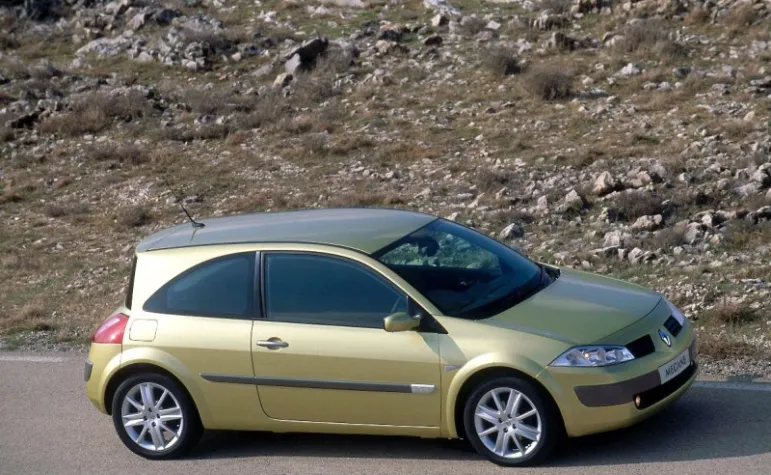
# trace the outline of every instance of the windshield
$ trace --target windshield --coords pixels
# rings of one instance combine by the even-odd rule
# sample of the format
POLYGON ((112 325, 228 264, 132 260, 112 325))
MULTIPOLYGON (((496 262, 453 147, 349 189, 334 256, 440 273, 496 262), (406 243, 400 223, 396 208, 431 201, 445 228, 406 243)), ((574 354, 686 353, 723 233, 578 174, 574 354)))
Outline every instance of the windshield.
POLYGON ((398 274, 424 295, 445 315, 473 319, 488 318, 524 300, 551 283, 552 279, 541 266, 507 246, 479 232, 453 222, 438 218, 426 226, 410 234, 375 253, 374 257, 398 274))

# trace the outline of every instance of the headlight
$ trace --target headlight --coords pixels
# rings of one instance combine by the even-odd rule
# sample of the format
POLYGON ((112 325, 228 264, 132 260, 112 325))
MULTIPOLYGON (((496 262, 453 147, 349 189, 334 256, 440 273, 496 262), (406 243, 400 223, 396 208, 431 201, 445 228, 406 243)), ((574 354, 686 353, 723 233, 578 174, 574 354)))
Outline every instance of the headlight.
POLYGON ((681 326, 685 326, 685 319, 686 321, 684 314, 673 304, 667 300, 666 301, 668 306, 673 317, 679 322, 681 326))
POLYGON ((594 346, 574 347, 562 354, 551 363, 551 366, 574 367, 596 367, 607 366, 629 361, 635 358, 626 347, 620 346, 614 346, 596 345, 594 346))

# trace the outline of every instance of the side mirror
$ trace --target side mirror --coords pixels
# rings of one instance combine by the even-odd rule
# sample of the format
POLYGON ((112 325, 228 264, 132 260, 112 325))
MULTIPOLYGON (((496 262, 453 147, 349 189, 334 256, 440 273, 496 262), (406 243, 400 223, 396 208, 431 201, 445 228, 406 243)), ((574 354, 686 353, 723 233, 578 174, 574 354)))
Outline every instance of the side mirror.
POLYGON ((386 332, 400 332, 413 330, 420 325, 420 317, 413 317, 406 313, 402 312, 398 312, 385 317, 383 327, 386 332))

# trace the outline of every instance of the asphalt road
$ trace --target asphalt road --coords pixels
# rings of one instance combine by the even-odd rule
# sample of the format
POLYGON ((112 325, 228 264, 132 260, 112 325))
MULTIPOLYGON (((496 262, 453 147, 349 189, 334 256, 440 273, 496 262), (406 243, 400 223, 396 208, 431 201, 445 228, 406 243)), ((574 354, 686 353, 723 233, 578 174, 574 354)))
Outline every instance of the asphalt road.
POLYGON ((83 356, 0 354, 0 475, 64 474, 95 475, 153 473, 194 475, 211 474, 394 474, 492 474, 499 473, 572 475, 693 474, 746 475, 771 474, 771 386, 701 382, 676 405, 638 426, 613 433, 571 440, 549 466, 524 469, 503 469, 485 461, 461 446, 441 441, 406 438, 333 436, 221 432, 206 434, 191 458, 165 462, 151 462, 133 455, 119 441, 109 418, 98 413, 84 395, 82 377, 83 356))

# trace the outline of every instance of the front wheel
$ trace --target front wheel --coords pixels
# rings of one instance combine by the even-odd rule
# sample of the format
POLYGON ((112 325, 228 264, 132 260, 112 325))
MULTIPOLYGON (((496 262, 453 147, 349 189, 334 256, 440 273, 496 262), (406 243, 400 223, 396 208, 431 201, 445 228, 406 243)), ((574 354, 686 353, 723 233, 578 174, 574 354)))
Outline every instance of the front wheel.
POLYGON ((464 425, 468 440, 477 452, 493 462, 503 466, 517 466, 534 465, 546 459, 554 449, 561 435, 561 423, 559 413, 537 387, 528 381, 513 377, 499 377, 481 384, 471 395, 466 402, 464 409, 464 425))
POLYGON ((114 395, 112 405, 112 417, 115 428, 123 444, 136 454, 149 459, 165 459, 180 456, 188 452, 198 441, 202 433, 202 427, 194 404, 188 395, 173 379, 160 374, 148 373, 133 376, 125 380, 118 388, 114 395))

